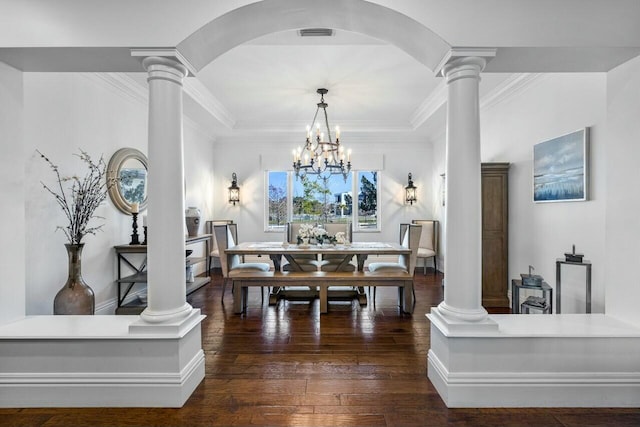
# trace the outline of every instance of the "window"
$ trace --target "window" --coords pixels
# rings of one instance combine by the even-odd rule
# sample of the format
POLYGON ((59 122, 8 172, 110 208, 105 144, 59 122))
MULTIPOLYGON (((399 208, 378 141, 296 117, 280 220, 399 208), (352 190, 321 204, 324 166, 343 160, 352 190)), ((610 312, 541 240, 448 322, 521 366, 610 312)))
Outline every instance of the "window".
POLYGON ((300 179, 293 179, 293 207, 292 222, 315 222, 319 223, 340 222, 352 222, 352 175, 348 174, 346 182, 341 175, 331 175, 327 179, 323 179, 316 175, 308 175, 300 179))
POLYGON ((303 178, 296 178, 292 172, 278 171, 266 171, 267 192, 266 199, 266 231, 281 231, 287 222, 343 223, 352 222, 354 231, 376 231, 380 229, 378 204, 380 189, 378 178, 379 171, 359 171, 350 173, 345 181, 341 175, 332 175, 325 179, 315 175, 308 175, 303 178), (353 194, 359 195, 355 199, 355 206, 353 194))
POLYGON ((357 225, 356 229, 365 230, 378 230, 378 195, 379 191, 378 180, 378 172, 357 172, 358 176, 358 186, 359 190, 358 195, 357 225))
POLYGON ((283 227, 288 221, 288 173, 280 171, 269 171, 267 174, 267 195, 266 199, 268 204, 267 211, 267 230, 272 229, 277 229, 283 227))

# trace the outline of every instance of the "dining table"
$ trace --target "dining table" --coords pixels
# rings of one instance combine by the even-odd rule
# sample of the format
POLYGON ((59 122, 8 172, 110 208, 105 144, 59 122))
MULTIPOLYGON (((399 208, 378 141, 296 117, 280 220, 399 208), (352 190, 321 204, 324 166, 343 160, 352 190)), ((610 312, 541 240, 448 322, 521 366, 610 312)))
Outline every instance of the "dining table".
MULTIPOLYGON (((240 243, 225 250, 227 256, 240 255, 268 256, 272 262, 276 271, 281 271, 286 263, 288 271, 304 272, 303 268, 297 261, 296 256, 305 255, 313 255, 317 256, 328 255, 342 260, 337 263, 336 272, 350 264, 355 256, 356 262, 355 267, 356 271, 364 271, 364 266, 367 259, 372 256, 387 256, 406 257, 406 266, 412 250, 397 243, 376 241, 364 242, 354 242, 347 244, 290 244, 286 242, 260 241, 249 241, 240 243)), ((282 299, 311 299, 317 297, 318 291, 312 288, 302 291, 298 289, 294 290, 289 290, 282 287, 275 287, 270 291, 269 304, 273 305, 282 299)), ((357 299, 361 305, 367 305, 367 297, 363 287, 359 286, 349 292, 342 289, 329 291, 329 300, 344 300, 357 299)))

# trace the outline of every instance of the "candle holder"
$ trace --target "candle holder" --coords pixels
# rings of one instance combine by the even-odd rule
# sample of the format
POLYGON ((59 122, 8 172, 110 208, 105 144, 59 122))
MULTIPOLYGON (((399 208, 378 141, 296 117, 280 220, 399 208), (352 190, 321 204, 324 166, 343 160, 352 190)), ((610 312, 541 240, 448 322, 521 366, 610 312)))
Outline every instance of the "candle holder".
POLYGON ((143 240, 142 245, 147 245, 147 226, 145 226, 147 225, 143 226, 144 238, 144 242, 143 240))
POLYGON ((137 223, 137 219, 138 213, 134 212, 132 214, 132 229, 133 231, 131 235, 131 240, 130 245, 135 245, 140 244, 137 230, 138 228, 137 223))

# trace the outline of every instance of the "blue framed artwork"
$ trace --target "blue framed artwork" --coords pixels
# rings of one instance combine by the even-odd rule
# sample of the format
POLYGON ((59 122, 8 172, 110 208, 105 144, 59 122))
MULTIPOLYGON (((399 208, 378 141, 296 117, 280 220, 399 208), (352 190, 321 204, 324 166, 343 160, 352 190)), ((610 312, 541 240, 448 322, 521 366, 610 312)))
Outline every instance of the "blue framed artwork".
POLYGON ((533 184, 533 198, 535 202, 588 201, 589 163, 589 127, 542 142, 534 145, 533 184))

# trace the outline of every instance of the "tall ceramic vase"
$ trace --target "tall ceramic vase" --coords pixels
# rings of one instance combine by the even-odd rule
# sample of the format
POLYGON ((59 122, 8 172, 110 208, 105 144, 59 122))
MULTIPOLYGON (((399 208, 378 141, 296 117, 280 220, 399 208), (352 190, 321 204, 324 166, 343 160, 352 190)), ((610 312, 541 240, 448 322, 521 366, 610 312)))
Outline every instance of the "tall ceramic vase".
POLYGON ((189 207, 185 211, 185 215, 187 230, 189 236, 197 236, 199 231, 200 219, 201 217, 199 209, 196 207, 189 207))
POLYGON ((66 284, 56 295, 54 299, 54 315, 93 315, 95 311, 95 300, 94 293, 90 287, 86 284, 82 277, 81 270, 81 257, 84 244, 65 244, 68 255, 68 278, 66 284))

